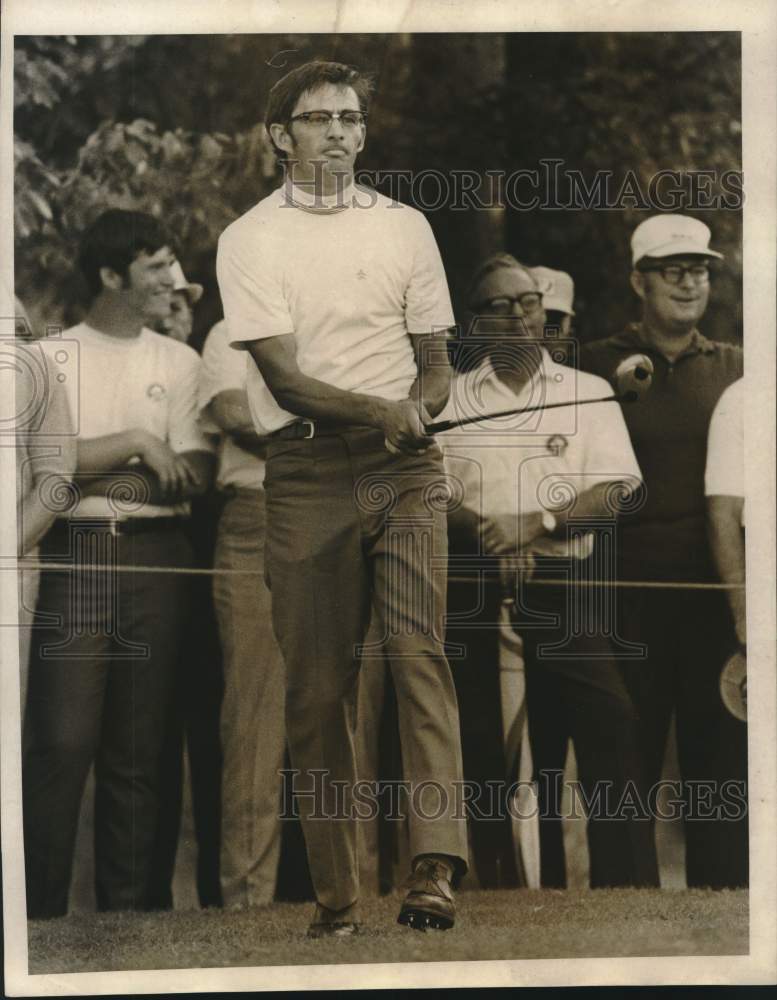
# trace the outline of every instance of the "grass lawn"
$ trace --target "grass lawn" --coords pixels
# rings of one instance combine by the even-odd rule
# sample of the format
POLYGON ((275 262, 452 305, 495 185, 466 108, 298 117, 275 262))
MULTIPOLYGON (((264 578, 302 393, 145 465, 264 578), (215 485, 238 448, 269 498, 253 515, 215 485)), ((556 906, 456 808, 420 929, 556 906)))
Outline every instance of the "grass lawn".
POLYGON ((401 893, 363 902, 364 933, 356 938, 336 942, 305 939, 305 930, 312 914, 312 904, 284 904, 238 912, 192 910, 150 914, 78 914, 50 921, 29 922, 29 974, 41 973, 249 966, 527 959, 580 957, 716 955, 746 954, 748 950, 748 895, 746 891, 599 890, 595 891, 508 890, 459 892, 457 899, 459 915, 455 929, 445 932, 418 933, 395 924, 401 893))

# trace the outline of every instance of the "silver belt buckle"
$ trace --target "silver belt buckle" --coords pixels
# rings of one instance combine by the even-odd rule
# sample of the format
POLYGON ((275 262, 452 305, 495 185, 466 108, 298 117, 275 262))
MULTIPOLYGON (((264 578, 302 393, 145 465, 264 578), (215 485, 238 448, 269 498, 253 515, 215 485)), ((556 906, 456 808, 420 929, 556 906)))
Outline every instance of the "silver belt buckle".
POLYGON ((314 421, 307 419, 303 419, 302 423, 307 426, 307 432, 302 439, 306 440, 314 438, 315 434, 315 425, 314 421))

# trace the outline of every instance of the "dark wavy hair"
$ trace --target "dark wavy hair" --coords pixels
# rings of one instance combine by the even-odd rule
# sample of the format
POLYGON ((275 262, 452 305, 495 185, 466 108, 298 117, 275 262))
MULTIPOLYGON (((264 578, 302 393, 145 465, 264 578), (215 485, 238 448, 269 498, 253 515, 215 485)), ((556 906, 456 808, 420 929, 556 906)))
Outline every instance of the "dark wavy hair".
POLYGON ((361 111, 366 113, 373 88, 373 79, 353 66, 341 63, 318 60, 314 60, 292 70, 277 81, 270 91, 265 113, 265 127, 279 159, 284 159, 286 154, 276 146, 270 133, 270 125, 275 124, 287 125, 299 98, 305 93, 325 84, 352 88, 357 96, 361 111))
POLYGON ((112 208, 100 214, 83 234, 79 245, 78 262, 92 296, 96 296, 102 289, 100 268, 109 267, 124 278, 131 263, 142 253, 152 254, 166 246, 175 249, 166 230, 158 220, 146 213, 112 208))

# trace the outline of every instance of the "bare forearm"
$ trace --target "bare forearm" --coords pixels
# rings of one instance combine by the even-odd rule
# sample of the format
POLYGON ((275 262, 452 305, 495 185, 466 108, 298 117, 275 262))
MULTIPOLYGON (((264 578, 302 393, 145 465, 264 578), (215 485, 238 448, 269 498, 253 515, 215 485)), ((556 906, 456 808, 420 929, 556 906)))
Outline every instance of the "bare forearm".
POLYGON ((205 412, 210 419, 221 431, 232 436, 237 435, 257 434, 251 415, 245 390, 232 389, 219 391, 213 398, 207 407, 205 412))
POLYGON ((124 431, 89 439, 79 439, 77 443, 77 468, 79 472, 109 472, 123 466, 132 459, 141 455, 146 433, 138 428, 124 431))
POLYGON ((435 374, 435 378, 425 377, 422 384, 420 379, 416 380, 411 388, 410 398, 422 404, 428 414, 433 418, 439 415, 445 407, 448 401, 450 389, 450 379, 435 374))
POLYGON ((311 377, 300 371, 296 358, 296 344, 292 334, 248 342, 247 347, 277 403, 287 411, 301 417, 344 425, 352 424, 373 427, 382 431, 387 448, 395 453, 416 454, 422 453, 435 442, 424 430, 418 402, 408 399, 392 401, 361 393, 346 391, 311 377))
POLYGON ((299 417, 336 423, 365 425, 379 428, 383 426, 382 416, 389 402, 366 394, 345 391, 299 372, 284 377, 279 376, 274 379, 270 389, 278 405, 299 417))
POLYGON ((496 554, 517 553, 545 533, 541 511, 525 512, 521 514, 499 514, 483 515, 479 512, 463 507, 448 522, 453 525, 454 534, 458 531, 466 532, 466 536, 471 536, 473 531, 487 553, 496 554))
POLYGON ((55 519, 56 513, 43 501, 36 483, 17 509, 17 556, 21 557, 32 550, 44 536, 55 519))
POLYGON ((480 530, 485 548, 498 554, 517 553, 531 547, 538 540, 552 541, 565 538, 567 522, 574 518, 578 522, 602 518, 605 514, 612 516, 607 500, 610 484, 604 483, 593 487, 577 495, 569 507, 560 510, 548 509, 556 518, 556 528, 549 533, 545 523, 545 511, 539 510, 513 514, 491 515, 483 518, 480 530))
POLYGON ((579 493, 569 507, 561 511, 554 511, 560 529, 570 519, 586 521, 587 519, 596 520, 604 518, 610 519, 618 514, 618 507, 617 500, 620 492, 617 486, 618 479, 606 482, 598 483, 592 487, 579 493))
POLYGON ((411 387, 410 398, 421 403, 431 417, 435 417, 444 409, 449 397, 452 373, 448 356, 446 336, 439 334, 411 335, 419 375, 411 387))
POLYGON ((244 390, 223 390, 213 398, 206 411, 210 419, 223 433, 227 435, 240 447, 259 457, 265 457, 268 437, 258 433, 252 418, 244 390))
MULTIPOLYGON (((712 557, 720 580, 725 583, 736 585, 745 583, 745 541, 741 523, 742 503, 740 498, 717 496, 707 498, 708 524, 708 533, 712 557)), ((739 587, 726 592, 740 642, 745 642, 745 616, 746 594, 744 587, 739 587)))
POLYGON ((203 452, 186 452, 185 455, 196 477, 196 482, 187 483, 179 490, 164 489, 156 472, 141 462, 127 464, 103 475, 95 473, 77 473, 74 479, 81 496, 104 496, 120 488, 124 483, 127 489, 138 496, 139 501, 155 505, 170 505, 203 494, 208 488, 212 480, 214 467, 214 456, 203 452))
POLYGON ((76 469, 77 451, 77 444, 75 438, 63 438, 57 441, 36 436, 25 443, 25 449, 28 456, 29 468, 33 478, 37 482, 42 483, 53 475, 65 480, 71 479, 76 469))
POLYGON ((137 497, 139 503, 146 503, 154 505, 163 505, 178 501, 178 497, 172 498, 170 493, 162 488, 158 476, 150 469, 141 463, 132 463, 107 474, 91 473, 79 473, 73 478, 80 497, 105 496, 119 490, 126 491, 131 495, 137 497))

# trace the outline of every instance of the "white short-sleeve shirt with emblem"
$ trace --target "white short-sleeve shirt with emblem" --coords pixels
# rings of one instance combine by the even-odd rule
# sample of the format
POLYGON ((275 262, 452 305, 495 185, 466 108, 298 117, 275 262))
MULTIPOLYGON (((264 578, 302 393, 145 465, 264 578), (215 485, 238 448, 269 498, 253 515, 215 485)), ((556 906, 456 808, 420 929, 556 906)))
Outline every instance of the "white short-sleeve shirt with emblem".
MULTIPOLYGON (((41 341, 54 365, 67 396, 74 432, 77 438, 88 439, 138 428, 148 431, 168 444, 173 451, 180 453, 192 450, 212 451, 212 445, 197 424, 197 393, 200 359, 192 347, 143 327, 137 336, 124 338, 105 334, 82 323, 65 331, 61 336, 41 341)), ((81 517, 162 516, 187 512, 188 505, 165 506, 133 503, 118 494, 112 498, 101 496, 84 497, 68 515, 81 517)))
MULTIPOLYGON (((455 478, 454 493, 461 493, 464 505, 484 517, 540 511, 563 507, 569 498, 598 484, 613 481, 623 481, 631 491, 641 484, 641 474, 619 404, 612 402, 580 406, 570 405, 478 422, 439 435, 447 471, 455 478)), ((454 378, 448 403, 439 419, 458 419, 518 408, 579 401, 613 394, 605 379, 556 363, 543 348, 539 371, 517 393, 499 378, 490 360, 454 378)))
MULTIPOLYGON (((453 327, 454 321, 443 265, 429 224, 420 212, 367 189, 352 185, 342 195, 343 210, 328 212, 307 211, 292 204, 281 187, 229 226, 219 238, 217 274, 231 342, 237 347, 249 341, 293 333, 300 372, 343 390, 365 393, 390 400, 406 399, 418 372, 409 334, 421 334, 453 327)), ((249 405, 256 424, 271 433, 296 418, 278 406, 254 364, 248 368, 249 405)))

